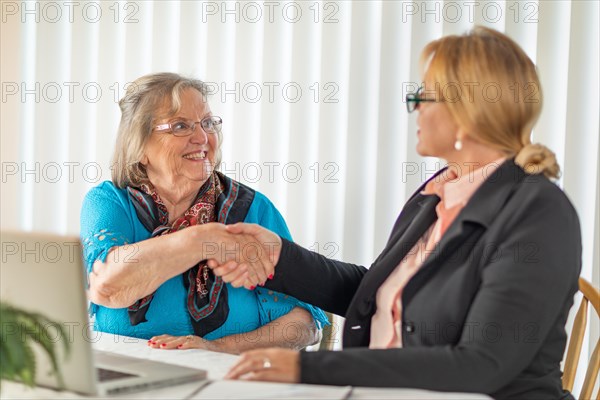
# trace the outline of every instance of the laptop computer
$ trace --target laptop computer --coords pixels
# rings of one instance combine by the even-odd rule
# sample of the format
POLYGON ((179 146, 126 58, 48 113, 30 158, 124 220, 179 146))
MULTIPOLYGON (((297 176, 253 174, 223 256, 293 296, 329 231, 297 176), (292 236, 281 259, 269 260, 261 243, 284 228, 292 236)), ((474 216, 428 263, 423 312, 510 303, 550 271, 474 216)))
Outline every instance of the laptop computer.
MULTIPOLYGON (((0 278, 0 300, 15 307, 42 314, 65 328, 71 353, 66 357, 56 328, 48 327, 57 352, 65 389, 85 394, 100 395, 114 395, 195 381, 206 380, 206 371, 92 350, 91 340, 98 334, 90 332, 92 325, 88 319, 88 304, 85 292, 86 282, 80 244, 78 237, 39 233, 9 232, 4 231, 0 233, 1 249, 0 278)), ((36 384, 59 389, 59 381, 51 373, 51 363, 47 356, 38 345, 33 345, 36 358, 36 384)), ((3 334, 16 334, 14 328, 0 321, 3 334)), ((44 334, 40 331, 32 334, 44 334)))

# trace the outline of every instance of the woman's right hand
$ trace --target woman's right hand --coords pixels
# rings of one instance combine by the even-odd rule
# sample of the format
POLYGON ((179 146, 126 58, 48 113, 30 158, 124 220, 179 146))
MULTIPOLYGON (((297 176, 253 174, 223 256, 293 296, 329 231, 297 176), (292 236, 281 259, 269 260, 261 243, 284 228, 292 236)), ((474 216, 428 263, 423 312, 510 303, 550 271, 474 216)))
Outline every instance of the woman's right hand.
MULTIPOLYGON (((243 286, 253 290, 255 286, 264 284, 267 279, 272 279, 274 275, 274 269, 280 257, 282 242, 278 235, 256 224, 239 223, 225 226, 225 230, 230 235, 228 240, 232 240, 239 245, 239 252, 242 257, 221 260, 214 258, 209 258, 208 265, 217 276, 221 276, 225 282, 229 282, 235 287, 243 286)), ((224 245, 227 249, 227 240, 224 245)))

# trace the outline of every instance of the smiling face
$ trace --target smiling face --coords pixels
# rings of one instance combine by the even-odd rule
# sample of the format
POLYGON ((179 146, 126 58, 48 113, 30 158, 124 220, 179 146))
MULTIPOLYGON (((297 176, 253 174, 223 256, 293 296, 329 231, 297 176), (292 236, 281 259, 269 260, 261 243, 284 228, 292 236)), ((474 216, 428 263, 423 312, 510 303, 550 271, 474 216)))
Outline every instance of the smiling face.
MULTIPOLYGON (((159 191, 160 196, 169 196, 171 193, 181 195, 196 193, 213 172, 215 163, 215 156, 218 146, 218 134, 205 132, 198 122, 192 135, 180 137, 175 136, 167 131, 153 131, 144 149, 144 155, 141 162, 145 168, 150 181, 159 191)), ((155 114, 157 117, 153 126, 163 124, 174 124, 178 122, 197 122, 210 115, 211 111, 203 95, 194 88, 185 88, 180 94, 180 100, 181 108, 175 115, 171 115, 171 103, 169 98, 155 114)))
MULTIPOLYGON (((456 152, 454 148, 454 144, 459 134, 459 127, 453 118, 443 101, 435 102, 423 102, 418 104, 418 116, 417 120, 418 130, 418 135, 417 152, 423 156, 439 157, 448 160, 453 159, 452 154, 456 152)), ((434 85, 432 82, 427 82, 424 89, 422 96, 426 98, 435 98, 434 85)))

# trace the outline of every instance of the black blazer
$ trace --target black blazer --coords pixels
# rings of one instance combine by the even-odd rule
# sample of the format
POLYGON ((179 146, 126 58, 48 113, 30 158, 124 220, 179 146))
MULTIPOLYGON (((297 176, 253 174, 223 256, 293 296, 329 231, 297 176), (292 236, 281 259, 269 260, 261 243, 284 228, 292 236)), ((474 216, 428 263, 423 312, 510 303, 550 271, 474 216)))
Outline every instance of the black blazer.
POLYGON ((288 294, 346 318, 343 334, 344 351, 301 352, 301 382, 340 385, 422 388, 434 390, 487 393, 496 398, 544 399, 573 398, 562 390, 560 365, 566 342, 565 322, 576 292, 581 265, 581 234, 577 215, 569 200, 558 187, 543 176, 527 174, 509 159, 483 183, 447 230, 437 247, 402 291, 402 329, 403 349, 369 350, 371 317, 375 314, 377 290, 417 241, 436 219, 435 207, 439 200, 437 196, 420 194, 422 187, 408 201, 397 220, 385 249, 368 270, 364 267, 332 260, 284 240, 280 259, 268 287, 288 294))

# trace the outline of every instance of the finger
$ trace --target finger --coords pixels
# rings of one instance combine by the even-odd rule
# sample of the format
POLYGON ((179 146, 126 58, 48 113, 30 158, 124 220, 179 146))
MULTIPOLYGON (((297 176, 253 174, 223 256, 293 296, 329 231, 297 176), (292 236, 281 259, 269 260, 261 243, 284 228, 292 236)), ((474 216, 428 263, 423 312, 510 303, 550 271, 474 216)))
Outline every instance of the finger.
POLYGON ((154 344, 150 347, 162 349, 170 349, 176 346, 176 342, 180 341, 180 336, 165 335, 161 335, 154 340, 154 344))
POLYGON ((248 268, 246 264, 237 265, 237 262, 236 265, 235 269, 234 269, 227 273, 223 275, 222 276, 223 281, 228 282, 226 283, 231 283, 237 280, 243 275, 247 275, 248 268))
POLYGON ((225 379, 239 379, 243 376, 252 372, 257 371, 263 368, 263 358, 259 357, 249 356, 245 356, 243 354, 237 364, 232 367, 230 371, 226 374, 225 379))
POLYGON ((267 276, 270 274, 269 269, 269 258, 268 254, 264 248, 257 243, 253 243, 253 247, 250 247, 247 255, 252 265, 252 269, 256 274, 255 280, 256 278, 257 283, 263 283, 267 280, 267 276))
MULTIPOLYGON (((243 273, 238 277, 234 280, 230 282, 231 285, 236 288, 242 287, 247 280, 248 278, 248 272, 246 271, 243 273)), ((251 290, 254 288, 251 284, 247 289, 251 290)))
POLYGON ((202 340, 197 336, 193 335, 188 335, 184 337, 183 336, 181 341, 176 347, 176 348, 182 350, 189 349, 198 348, 198 340, 202 340))
POLYGON ((163 334, 163 335, 154 336, 148 340, 148 346, 156 348, 158 348, 162 342, 163 341, 172 336, 170 335, 163 334))
POLYGON ((257 268, 262 268, 261 266, 257 267, 255 264, 251 264, 249 268, 248 269, 248 274, 247 281, 251 282, 251 286, 257 287, 262 281, 257 270, 257 268))
POLYGON ((177 348, 181 344, 185 341, 185 337, 174 337, 173 339, 165 341, 161 343, 159 348, 162 350, 172 350, 177 348))
POLYGON ((251 280, 250 281, 248 277, 244 282, 243 284, 244 288, 248 289, 249 290, 253 290, 256 288, 257 284, 257 283, 251 280))
POLYGON ((260 229, 257 228, 261 226, 257 224, 247 223, 235 223, 237 224, 230 225, 235 232, 238 233, 243 233, 253 235, 260 233, 260 229))
POLYGON ((229 274, 238 268, 239 265, 235 260, 231 260, 219 265, 213 269, 214 274, 222 277, 229 274))
POLYGON ((241 255, 245 261, 249 264, 249 279, 256 284, 264 282, 268 274, 265 273, 265 263, 268 259, 268 255, 262 246, 251 236, 246 236, 241 250, 241 255))
POLYGON ((243 227, 244 224, 242 223, 235 223, 237 224, 226 225, 226 230, 231 233, 238 234, 238 233, 242 233, 244 228, 243 227))
POLYGON ((260 369, 262 370, 252 372, 242 376, 238 379, 246 381, 277 381, 278 373, 272 369, 260 369))

